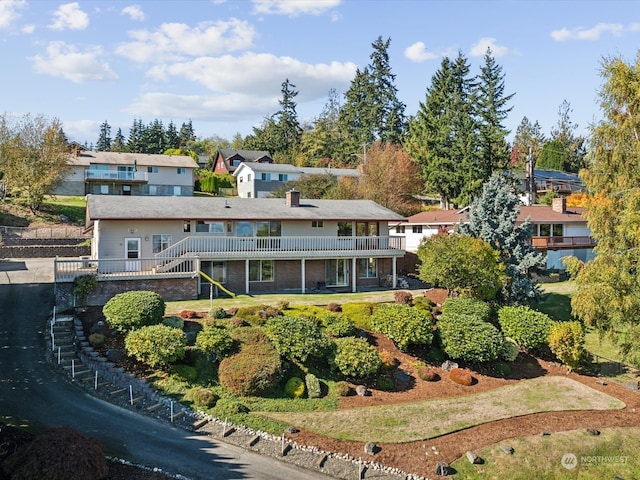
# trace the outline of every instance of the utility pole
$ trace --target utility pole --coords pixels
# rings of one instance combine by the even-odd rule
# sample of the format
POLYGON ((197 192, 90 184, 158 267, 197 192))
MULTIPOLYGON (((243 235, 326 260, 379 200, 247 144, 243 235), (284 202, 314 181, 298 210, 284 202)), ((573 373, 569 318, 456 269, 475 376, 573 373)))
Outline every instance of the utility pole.
POLYGON ((534 170, 534 161, 532 155, 532 149, 533 148, 529 147, 529 152, 526 158, 527 159, 527 163, 526 167, 527 171, 526 187, 527 187, 528 204, 533 205, 535 201, 535 191, 536 193, 534 170))

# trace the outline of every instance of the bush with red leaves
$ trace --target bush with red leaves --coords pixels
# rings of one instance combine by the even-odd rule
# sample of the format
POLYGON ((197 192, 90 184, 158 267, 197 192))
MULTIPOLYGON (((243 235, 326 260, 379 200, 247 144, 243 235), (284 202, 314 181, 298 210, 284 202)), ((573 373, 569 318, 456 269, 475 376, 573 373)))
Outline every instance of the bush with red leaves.
POLYGON ((198 312, 191 310, 182 310, 179 314, 181 318, 186 319, 190 319, 199 318, 199 316, 198 312))
POLYGON ((334 302, 330 302, 327 306, 326 308, 331 312, 337 313, 342 312, 342 308, 341 305, 334 302))
POLYGON ((470 373, 470 372, 464 369, 460 368, 453 368, 449 373, 449 378, 455 383, 466 386, 471 386, 473 383, 473 378, 470 373))
POLYGON ((413 303, 413 297, 411 293, 410 292, 402 291, 397 291, 395 292, 394 293, 394 299, 396 304, 407 305, 412 305, 413 303))
POLYGON ((65 426, 56 428, 47 429, 35 437, 33 441, 21 447, 3 463, 12 480, 30 480, 35 479, 58 480, 80 479, 87 480, 101 480, 108 476, 109 468, 101 445, 95 438, 86 436, 80 432, 70 427, 65 426))

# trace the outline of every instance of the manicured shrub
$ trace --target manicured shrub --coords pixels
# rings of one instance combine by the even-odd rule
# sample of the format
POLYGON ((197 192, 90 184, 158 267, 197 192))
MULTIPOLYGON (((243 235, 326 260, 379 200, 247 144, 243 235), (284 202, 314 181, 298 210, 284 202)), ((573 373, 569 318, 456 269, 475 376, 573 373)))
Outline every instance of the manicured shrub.
POLYGON ((263 325, 269 319, 281 315, 281 311, 274 307, 266 305, 259 305, 239 308, 235 315, 243 319, 252 325, 259 326, 263 325))
POLYGON ((300 378, 296 376, 289 378, 285 385, 284 391, 286 395, 290 398, 301 398, 304 396, 306 388, 305 382, 300 378))
POLYGON ((550 330, 553 322, 549 316, 541 312, 536 311, 526 306, 504 306, 498 312, 498 321, 505 336, 511 338, 523 349, 528 351, 541 348, 548 345, 548 339, 550 330))
POLYGON ((564 364, 573 369, 577 368, 585 355, 585 350, 584 346, 585 340, 585 336, 584 329, 581 323, 577 321, 570 321, 566 322, 560 322, 554 323, 550 330, 549 337, 549 346, 553 354, 564 364))
POLYGON ((245 346, 239 353, 223 359, 220 363, 218 370, 219 383, 231 393, 241 396, 259 395, 270 390, 277 384, 281 377, 282 367, 280 357, 277 351, 267 343, 253 343, 249 346, 245 346))
POLYGON ((170 373, 171 375, 180 381, 192 382, 196 381, 198 374, 197 369, 192 366, 187 365, 183 364, 176 364, 171 366, 170 373))
POLYGON ((363 338, 350 337, 335 339, 335 350, 330 357, 330 364, 344 376, 354 378, 362 378, 367 377, 377 372, 380 368, 382 363, 379 352, 363 338))
POLYGON ((90 345, 95 348, 99 348, 103 346, 106 340, 104 335, 99 333, 93 333, 89 335, 88 340, 90 345))
POLYGON ((115 329, 123 332, 144 326, 154 325, 161 322, 165 311, 165 302, 157 293, 149 291, 130 291, 115 295, 103 306, 103 313, 110 326, 115 329))
POLYGON ((407 350, 410 345, 427 345, 431 344, 433 338, 431 317, 426 315, 411 307, 406 305, 388 304, 390 305, 383 305, 376 309, 371 318, 372 327, 373 331, 384 334, 393 340, 400 350, 407 350))
POLYGON ((305 374, 305 381, 307 392, 308 398, 322 398, 322 390, 320 382, 318 378, 312 373, 305 374))
POLYGON ((466 386, 471 386, 473 383, 473 378, 470 373, 470 372, 464 369, 460 368, 453 368, 449 373, 449 378, 455 383, 466 386))
POLYGON ((216 319, 223 319, 227 318, 227 313, 224 308, 220 307, 213 307, 209 312, 209 317, 216 319))
POLYGON ((494 363, 493 368, 496 374, 502 377, 508 377, 511 373, 511 368, 507 364, 500 362, 499 362, 495 364, 494 363))
POLYGON ((343 315, 350 319, 358 328, 366 330, 371 330, 371 316, 375 308, 375 304, 370 302, 350 302, 342 305, 342 311, 343 315))
POLYGON ((381 376, 376 379, 376 385, 377 389, 385 391, 393 391, 395 387, 394 381, 392 378, 385 376, 381 376))
POLYGON ((186 340, 184 333, 180 330, 160 324, 158 325, 146 326, 130 332, 125 336, 125 348, 128 354, 152 367, 162 366, 174 362, 183 358, 185 354, 186 340))
POLYGON ((285 300, 281 300, 277 302, 277 309, 281 311, 283 311, 289 308, 290 302, 285 300))
POLYGON ((230 331, 231 338, 242 345, 259 344, 271 344, 268 337, 262 328, 247 326, 243 326, 230 331))
POLYGON ((413 307, 422 313, 427 314, 431 314, 432 310, 435 305, 428 298, 424 297, 413 297, 413 307))
POLYGON ((203 353, 210 362, 215 362, 221 359, 224 355, 230 351, 233 345, 233 340, 227 330, 223 328, 206 327, 196 335, 195 347, 203 353))
POLYGON ((402 291, 398 291, 394 292, 394 300, 396 304, 405 305, 412 305, 413 303, 413 296, 410 292, 402 291))
POLYGON ((331 312, 337 313, 342 312, 342 306, 334 302, 330 302, 327 306, 326 308, 331 312))
POLYGON ((6 458, 3 465, 12 480, 28 480, 35 479, 58 480, 80 479, 89 480, 99 480, 105 478, 109 471, 108 465, 101 445, 95 438, 86 436, 77 430, 67 426, 48 429, 39 434, 30 442, 19 447, 16 452, 6 458))
POLYGON ((481 321, 486 322, 491 319, 492 311, 491 307, 485 302, 479 299, 470 297, 456 297, 454 298, 447 298, 444 302, 442 308, 442 315, 446 316, 450 314, 463 314, 474 318, 481 321))
POLYGON ((182 318, 175 316, 172 316, 168 317, 164 317, 162 320, 162 324, 166 325, 170 327, 175 328, 182 330, 184 329, 184 321, 182 318))
POLYGON ((335 383, 334 389, 337 395, 341 397, 353 395, 353 389, 349 383, 345 381, 339 381, 335 383))
POLYGON ((427 353, 426 358, 429 362, 436 364, 440 364, 446 360, 446 355, 444 351, 438 347, 432 346, 427 353))
POLYGON ((229 416, 249 413, 249 408, 241 402, 233 398, 223 397, 216 401, 215 406, 213 409, 213 414, 220 419, 224 419, 229 416))
POLYGON ((511 362, 515 361, 519 353, 519 348, 516 342, 512 339, 508 337, 505 337, 502 350, 501 357, 504 360, 511 362))
POLYGON ((242 318, 233 316, 230 320, 228 324, 235 328, 247 326, 248 324, 242 318))
POLYGON ((341 337, 354 336, 357 330, 354 323, 351 320, 344 316, 339 314, 325 314, 322 318, 322 323, 324 324, 326 333, 333 337, 341 337))
POLYGON ((446 316, 443 314, 438 322, 439 335, 444 349, 448 356, 455 360, 461 360, 471 362, 489 362, 498 359, 503 351, 504 338, 501 332, 491 324, 463 314, 450 314, 446 316))
POLYGON ((330 340, 324 333, 318 322, 312 320, 295 317, 285 316, 269 319, 264 327, 266 333, 279 353, 283 356, 289 359, 304 362, 310 357, 320 357, 325 354, 330 345, 330 340))
POLYGON ((215 405, 218 399, 218 397, 214 391, 208 388, 200 387, 193 387, 185 394, 185 399, 193 402, 196 406, 201 407, 207 408, 211 407, 215 405))
POLYGON ((432 368, 426 365, 422 364, 417 366, 417 371, 418 377, 425 381, 431 382, 438 381, 440 378, 439 374, 432 368))

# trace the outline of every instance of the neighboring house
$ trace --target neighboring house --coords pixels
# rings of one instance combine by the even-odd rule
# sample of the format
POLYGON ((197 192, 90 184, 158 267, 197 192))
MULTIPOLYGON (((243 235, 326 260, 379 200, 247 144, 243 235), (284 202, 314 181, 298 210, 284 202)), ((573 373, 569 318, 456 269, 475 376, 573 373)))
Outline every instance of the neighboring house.
POLYGON ((573 193, 580 193, 585 191, 583 183, 579 176, 575 174, 553 170, 547 170, 533 169, 533 184, 530 179, 530 175, 525 172, 516 173, 515 176, 519 183, 519 187, 523 194, 521 198, 522 202, 526 205, 534 204, 537 198, 548 193, 552 192, 560 196, 567 196, 573 193))
POLYGON ((110 281, 125 282, 109 291, 146 288, 162 289, 164 298, 192 298, 209 293, 209 287, 198 273, 202 272, 232 292, 243 293, 337 289, 354 292, 361 288, 374 287, 387 283, 396 286, 396 261, 405 255, 403 238, 389 236, 388 224, 404 222, 403 217, 371 201, 365 200, 300 200, 298 192, 290 191, 285 199, 259 199, 184 197, 140 197, 125 199, 119 196, 87 196, 87 223, 93 233, 91 257, 77 260, 56 259, 56 282, 71 282, 79 275, 96 274, 103 290, 110 281))
POLYGON ((304 167, 299 167, 288 164, 258 163, 246 163, 242 162, 236 169, 233 174, 236 178, 237 192, 241 198, 263 198, 268 197, 271 192, 285 186, 287 182, 294 180, 298 180, 301 176, 330 174, 339 177, 344 177, 359 178, 361 174, 359 170, 355 169, 322 168, 304 167))
POLYGON ((270 153, 266 151, 240 150, 229 149, 219 149, 215 157, 215 161, 213 169, 214 173, 222 174, 233 173, 241 163, 273 163, 270 153))
MULTIPOLYGON (((585 209, 575 207, 567 208, 565 198, 555 198, 552 206, 537 205, 531 206, 520 206, 520 211, 517 222, 522 223, 528 218, 533 225, 531 244, 537 249, 546 254, 547 260, 546 269, 563 269, 562 258, 566 256, 575 256, 584 261, 593 258, 593 248, 595 244, 591 237, 586 218, 584 216, 585 209)), ((408 218, 406 222, 390 226, 390 232, 405 237, 406 241, 406 248, 408 252, 416 252, 422 239, 443 232, 452 232, 458 222, 467 222, 467 209, 457 210, 437 210, 421 212, 408 218)))
POLYGON ((190 156, 175 156, 156 154, 82 151, 78 149, 70 155, 68 163, 70 170, 52 193, 59 195, 84 195, 88 194, 111 195, 192 196, 194 189, 194 171, 199 166, 190 156))

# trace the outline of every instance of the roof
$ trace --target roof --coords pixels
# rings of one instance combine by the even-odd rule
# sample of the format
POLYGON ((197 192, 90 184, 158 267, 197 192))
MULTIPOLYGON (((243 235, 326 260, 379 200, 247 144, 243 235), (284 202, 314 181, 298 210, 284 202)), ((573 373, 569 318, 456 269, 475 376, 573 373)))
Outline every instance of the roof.
POLYGON ((322 168, 312 167, 300 167, 289 164, 279 164, 255 163, 245 164, 244 162, 238 166, 234 173, 236 176, 244 167, 258 173, 298 173, 304 175, 330 174, 335 176, 352 177, 358 177, 361 175, 359 170, 355 169, 322 168))
MULTIPOLYGON (((561 213, 553 210, 552 206, 542 205, 525 206, 521 205, 519 214, 516 221, 520 223, 529 218, 532 223, 556 223, 560 224, 575 223, 586 223, 586 219, 584 216, 586 209, 578 207, 567 207, 566 213, 561 213)), ((407 223, 412 224, 435 225, 453 225, 458 223, 467 221, 467 210, 434 210, 421 212, 412 216, 407 219, 407 223)))
POLYGON ((199 220, 310 220, 355 221, 384 221, 403 222, 404 217, 370 200, 300 200, 300 207, 287 206, 284 199, 241 198, 160 196, 131 196, 87 195, 87 217, 89 221, 99 220, 199 220))
POLYGON ((198 168, 198 165, 192 157, 183 155, 144 154, 140 153, 105 152, 86 151, 78 155, 70 155, 68 164, 74 166, 88 166, 91 164, 116 165, 158 166, 194 168, 198 168))
POLYGON ((248 162, 254 162, 262 158, 267 157, 271 158, 271 154, 267 151, 244 150, 228 149, 219 149, 218 153, 225 161, 230 158, 237 155, 240 156, 248 162))

